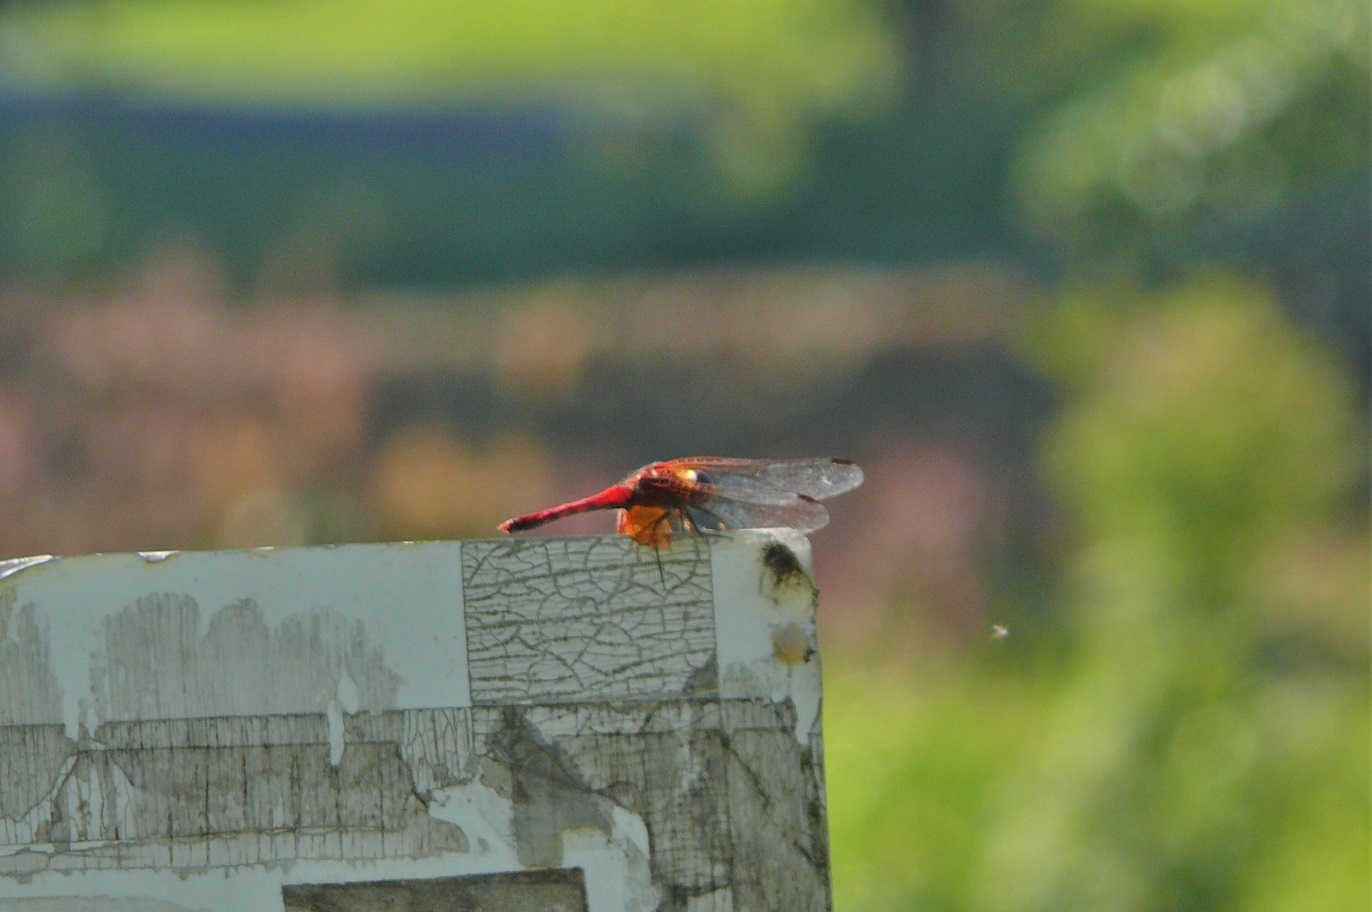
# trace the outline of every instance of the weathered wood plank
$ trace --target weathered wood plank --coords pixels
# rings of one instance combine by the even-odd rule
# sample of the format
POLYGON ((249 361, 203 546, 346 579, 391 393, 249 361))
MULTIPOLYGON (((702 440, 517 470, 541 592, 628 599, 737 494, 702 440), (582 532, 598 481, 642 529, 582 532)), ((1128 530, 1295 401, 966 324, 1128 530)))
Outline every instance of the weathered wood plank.
MULTIPOLYGON (((506 897, 530 870, 586 872, 570 894, 589 911, 826 909, 828 871, 818 715, 819 671, 814 645, 815 590, 804 568, 804 541, 747 535, 688 538, 658 553, 622 538, 537 539, 171 555, 109 555, 0 565, 0 912, 39 896, 56 909, 95 888, 112 909, 363 909, 413 896, 506 897), (75 873, 118 872, 118 879, 68 878, 75 873)), ((552 877, 538 889, 560 891, 569 884, 552 877)))

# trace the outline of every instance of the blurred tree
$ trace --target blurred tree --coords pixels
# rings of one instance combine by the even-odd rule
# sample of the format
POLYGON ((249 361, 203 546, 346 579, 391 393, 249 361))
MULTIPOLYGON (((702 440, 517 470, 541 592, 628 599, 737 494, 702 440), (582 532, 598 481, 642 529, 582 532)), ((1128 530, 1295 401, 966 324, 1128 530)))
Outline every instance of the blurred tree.
MULTIPOLYGON (((697 265, 704 261, 775 256, 779 247, 838 247, 907 263, 912 238, 934 238, 933 248, 984 233, 975 217, 931 212, 909 229, 908 209, 930 209, 907 159, 929 160, 927 145, 872 130, 871 114, 892 111, 906 67, 902 43, 872 0, 757 1, 672 7, 635 0, 581 0, 560 4, 487 4, 434 0, 235 3, 215 0, 97 2, 0 6, 0 278, 51 284, 123 271, 166 245, 188 239, 220 253, 234 292, 298 293, 343 285, 405 287, 521 281, 550 274, 697 265), (809 188, 810 166, 831 153, 838 132, 838 180, 825 173, 809 188), (853 131, 873 145, 853 164, 844 151, 853 131), (844 198, 823 191, 850 176, 862 183, 844 198), (882 218, 861 197, 875 186, 882 218)), ((955 162, 961 187, 1005 157, 983 154, 955 162)))
POLYGON ((1077 257, 1118 259, 1137 255, 1162 236, 1181 237, 1203 219, 1265 212, 1352 175, 1368 174, 1369 104, 1368 5, 1360 0, 1124 0, 969 0, 959 6, 974 64, 1038 111, 1021 142, 1016 178, 1020 202, 1030 222, 1077 257))
POLYGON ((965 651, 959 669, 923 628, 888 638, 887 662, 867 657, 858 671, 827 663, 826 746, 837 905, 853 912, 868 910, 1159 910, 1353 910, 1369 900, 1369 772, 1368 537, 1362 502, 1365 447, 1346 373, 1328 351, 1286 322, 1268 290, 1214 277, 1164 292, 1142 293, 1124 288, 1083 290, 1032 321, 1024 349, 1064 392, 1064 407, 1044 443, 1044 471, 1071 523, 1060 596, 1064 628, 1012 622, 1008 637, 965 651))
POLYGON ((1037 347, 1074 392, 1046 447, 1047 475, 1073 518, 1078 539, 1067 590, 1076 649, 1063 671, 1063 687, 998 810, 974 904, 993 909, 1354 909, 1368 900, 1369 726, 1366 531, 1349 513, 1359 466, 1352 396, 1338 366, 1317 346, 1284 323, 1271 297, 1260 288, 1214 279, 1160 294, 1137 296, 1119 313, 1120 291, 1084 293, 1036 337, 1037 347))
POLYGON ((0 58, 0 78, 38 87, 83 88, 92 83, 152 100, 301 110, 383 108, 438 111, 489 108, 578 111, 580 121, 601 122, 596 132, 676 130, 688 124, 702 127, 715 160, 737 189, 772 184, 792 171, 811 122, 865 108, 888 97, 900 72, 899 46, 884 29, 877 5, 857 0, 778 0, 665 6, 634 0, 579 0, 554 4, 455 2, 448 0, 350 0, 323 4, 309 0, 246 4, 220 0, 115 0, 96 4, 31 4, 0 12, 0 46, 23 50, 0 58))

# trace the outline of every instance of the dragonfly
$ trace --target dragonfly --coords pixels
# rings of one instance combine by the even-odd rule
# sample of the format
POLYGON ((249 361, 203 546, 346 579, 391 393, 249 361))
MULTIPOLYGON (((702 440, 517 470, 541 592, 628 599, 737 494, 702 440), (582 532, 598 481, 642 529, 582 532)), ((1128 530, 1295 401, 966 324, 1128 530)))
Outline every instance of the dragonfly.
POLYGON ((753 459, 702 456, 653 462, 631 473, 624 480, 588 497, 512 518, 500 524, 499 530, 510 533, 533 529, 566 516, 598 510, 618 509, 616 531, 645 545, 660 547, 669 543, 674 532, 719 532, 733 529, 784 527, 807 533, 825 527, 830 513, 820 501, 856 488, 863 480, 863 471, 850 460, 824 457, 753 459))

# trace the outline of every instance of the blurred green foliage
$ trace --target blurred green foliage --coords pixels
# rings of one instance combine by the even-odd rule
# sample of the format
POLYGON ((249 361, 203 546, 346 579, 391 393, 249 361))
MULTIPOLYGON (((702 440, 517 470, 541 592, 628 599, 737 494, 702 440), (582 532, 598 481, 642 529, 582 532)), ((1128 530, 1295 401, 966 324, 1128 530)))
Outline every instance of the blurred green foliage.
POLYGON ((1045 3, 991 2, 1008 15, 980 28, 1003 33, 979 46, 978 58, 1000 83, 1034 105, 1037 114, 1020 143, 1016 171, 1017 195, 1028 221, 1079 257, 1104 257, 1113 263, 1142 251, 1150 241, 1213 217, 1252 217, 1349 173, 1366 173, 1369 150, 1369 7, 1359 0, 1249 0, 1219 3, 1190 0, 1052 0, 1045 3))
MULTIPOLYGON (((234 3, 220 0, 104 0, 86 3, 22 3, 0 6, 0 96, 20 99, 0 122, 1 272, 54 279, 135 262, 170 237, 193 236, 240 268, 271 281, 287 258, 345 282, 493 281, 590 265, 599 269, 771 255, 906 262, 988 253, 1066 256, 1075 269, 1136 267, 1159 252, 1187 261, 1201 238, 1269 224, 1331 189, 1365 186, 1369 152, 1368 6, 1358 0, 1269 0, 1211 3, 1188 0, 963 0, 933 5, 814 0, 663 7, 634 0, 491 6, 430 0, 234 3)), ((1361 260, 1366 213, 1341 226, 1317 211, 1299 229, 1318 249, 1344 244, 1361 260)), ((1281 266, 1311 264, 1314 250, 1281 266)))
POLYGON ((689 100, 711 92, 753 110, 843 109, 895 75, 900 53, 874 6, 853 0, 756 1, 667 7, 638 0, 579 0, 563 3, 484 3, 425 0, 323 2, 296 0, 249 4, 212 0, 106 0, 92 4, 22 4, 7 16, 4 32, 11 54, 5 69, 13 76, 59 85, 95 80, 164 97, 354 107, 376 102, 449 106, 482 98, 569 96, 577 102, 603 97, 608 114, 642 113, 642 99, 661 92, 689 100))
POLYGON ((910 656, 878 672, 832 680, 826 705, 837 905, 842 909, 1131 910, 1322 910, 1362 908, 1369 898, 1368 542, 1365 527, 1349 515, 1362 453, 1352 391, 1335 357, 1286 322, 1267 291, 1232 279, 1211 278, 1163 292, 1081 290, 1026 332, 1025 351, 1060 382, 1066 405, 1044 442, 1044 470, 1072 520, 1061 588, 1066 622, 1060 643, 995 641, 954 673, 909 672, 910 656), (903 850, 913 862, 902 868, 893 861, 903 850))
POLYGON ((110 0, 87 4, 28 4, 0 20, 0 47, 11 49, 0 74, 31 84, 77 89, 94 84, 154 101, 308 110, 384 108, 442 112, 497 105, 509 108, 563 106, 620 128, 657 129, 664 120, 700 125, 725 172, 743 184, 790 174, 805 137, 821 118, 850 116, 888 98, 900 72, 901 50, 872 5, 854 0, 757 1, 666 6, 635 0, 582 0, 560 3, 489 3, 430 0, 322 2, 303 0, 245 4, 220 0, 110 0))
POLYGON ((1088 540, 1123 555, 1133 566, 1105 568, 1105 576, 1144 574, 1170 598, 1180 598, 1189 610, 1217 611, 1253 584, 1238 570, 1256 565, 1281 538, 1327 517, 1348 498, 1359 463, 1353 435, 1353 397, 1340 366, 1316 350, 1312 341, 1292 334, 1269 291, 1261 287, 1216 279, 1191 284, 1177 292, 1131 297, 1127 291, 1084 292, 1042 321, 1048 328, 1032 344, 1055 366, 1074 356, 1080 364, 1073 410, 1062 418, 1047 443, 1047 469, 1055 489, 1088 540), (1111 299, 1127 301, 1140 312, 1111 318, 1111 299), (1092 326, 1087 331, 1064 327, 1080 317, 1092 326))

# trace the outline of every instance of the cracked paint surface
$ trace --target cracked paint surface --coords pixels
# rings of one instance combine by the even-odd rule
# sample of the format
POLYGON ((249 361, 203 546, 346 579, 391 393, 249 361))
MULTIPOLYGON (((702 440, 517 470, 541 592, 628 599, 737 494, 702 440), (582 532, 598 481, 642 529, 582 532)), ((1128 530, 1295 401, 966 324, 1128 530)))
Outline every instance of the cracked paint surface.
POLYGON ((423 896, 465 908, 513 908, 519 887, 571 911, 821 909, 828 907, 828 863, 818 718, 819 672, 814 646, 814 591, 804 539, 745 535, 690 539, 657 553, 620 538, 564 538, 148 555, 108 555, 0 565, 14 568, 0 583, 0 909, 88 909, 96 896, 110 909, 371 909, 423 896), (578 871, 573 879, 529 874, 578 871))
POLYGON ((468 657, 474 702, 567 698, 583 701, 681 692, 694 673, 711 661, 715 646, 709 553, 707 543, 691 540, 661 553, 639 547, 626 548, 615 538, 555 538, 470 542, 463 547, 463 580, 469 634, 468 657))

